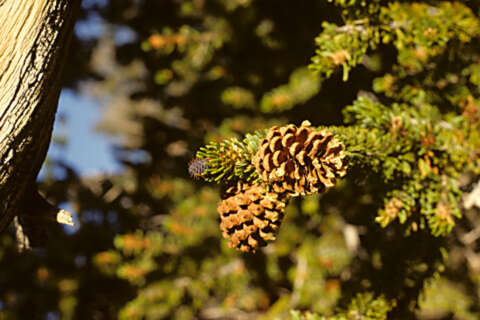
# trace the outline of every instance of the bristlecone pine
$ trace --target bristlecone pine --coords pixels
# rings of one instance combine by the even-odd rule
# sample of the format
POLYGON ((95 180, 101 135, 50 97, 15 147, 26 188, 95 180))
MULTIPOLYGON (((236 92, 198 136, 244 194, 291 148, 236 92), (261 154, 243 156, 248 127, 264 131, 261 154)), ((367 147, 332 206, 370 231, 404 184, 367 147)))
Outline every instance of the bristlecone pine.
POLYGON ((274 240, 283 218, 284 210, 286 204, 282 196, 275 192, 268 192, 264 186, 259 184, 251 185, 241 183, 225 190, 223 194, 224 200, 219 202, 218 209, 221 219, 220 228, 224 237, 229 239, 228 246, 244 252, 255 252, 258 248, 266 245, 268 240, 274 240))
POLYGON ((311 127, 311 123, 305 120, 299 128, 292 124, 281 127, 276 126, 271 128, 264 139, 260 141, 258 150, 253 159, 256 170, 262 180, 272 185, 274 191, 280 193, 287 192, 293 195, 307 195, 322 192, 327 188, 334 186, 336 182, 336 178, 344 176, 346 172, 346 168, 344 160, 344 145, 340 142, 327 130, 318 131, 311 127))

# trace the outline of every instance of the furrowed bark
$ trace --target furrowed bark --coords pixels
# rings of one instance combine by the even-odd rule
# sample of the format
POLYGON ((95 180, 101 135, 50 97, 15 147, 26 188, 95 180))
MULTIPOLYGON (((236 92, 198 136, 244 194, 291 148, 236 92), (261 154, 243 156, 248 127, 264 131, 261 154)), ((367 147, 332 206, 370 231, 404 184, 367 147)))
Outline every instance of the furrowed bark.
POLYGON ((80 0, 0 0, 0 179, 0 233, 10 224, 14 216, 18 216, 20 221, 35 217, 34 222, 40 224, 51 219, 39 218, 43 215, 51 215, 51 207, 37 192, 35 181, 46 155, 50 141, 60 90, 60 78, 62 66, 65 59, 75 20, 75 15, 79 8, 80 0))

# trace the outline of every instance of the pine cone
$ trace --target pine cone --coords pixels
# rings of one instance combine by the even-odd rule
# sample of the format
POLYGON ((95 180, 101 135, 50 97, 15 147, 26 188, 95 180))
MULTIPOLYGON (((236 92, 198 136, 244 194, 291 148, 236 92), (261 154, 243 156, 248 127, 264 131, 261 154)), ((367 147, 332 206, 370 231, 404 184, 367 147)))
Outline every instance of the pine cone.
POLYGON ((274 191, 281 193, 286 192, 296 195, 308 195, 323 191, 327 188, 334 186, 336 182, 336 178, 344 176, 346 172, 346 166, 344 160, 344 145, 335 139, 331 133, 326 130, 316 131, 308 121, 304 121, 300 127, 291 124, 281 127, 276 126, 271 128, 264 139, 260 141, 258 150, 253 159, 256 170, 262 180, 272 185, 274 191))
POLYGON ((268 192, 263 185, 248 185, 240 183, 236 186, 227 190, 232 193, 236 192, 236 194, 231 195, 219 202, 218 209, 221 219, 220 227, 224 237, 230 239, 228 246, 244 252, 254 252, 258 248, 266 245, 268 240, 274 240, 283 218, 285 205, 283 199, 279 194, 272 192, 268 192))

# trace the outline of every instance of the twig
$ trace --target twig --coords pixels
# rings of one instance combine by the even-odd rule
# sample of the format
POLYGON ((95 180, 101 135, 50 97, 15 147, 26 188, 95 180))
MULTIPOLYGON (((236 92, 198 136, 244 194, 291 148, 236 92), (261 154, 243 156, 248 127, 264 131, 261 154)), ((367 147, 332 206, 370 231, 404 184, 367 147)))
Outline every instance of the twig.
POLYGON ((48 230, 50 225, 58 223, 71 226, 74 225, 72 214, 66 210, 60 209, 48 202, 43 196, 39 194, 35 184, 31 184, 33 185, 28 189, 29 193, 24 196, 23 201, 23 205, 20 210, 14 221, 14 225, 16 229, 16 237, 19 251, 27 250, 33 247, 44 247, 48 238, 48 230))
POLYGON ((21 252, 25 250, 31 250, 30 241, 28 237, 24 231, 23 226, 20 224, 18 216, 15 216, 13 221, 14 223, 15 230, 15 234, 16 238, 18 251, 21 252))
POLYGON ((63 209, 59 209, 56 216, 56 221, 61 224, 69 225, 70 226, 74 226, 73 217, 72 218, 72 213, 63 209))

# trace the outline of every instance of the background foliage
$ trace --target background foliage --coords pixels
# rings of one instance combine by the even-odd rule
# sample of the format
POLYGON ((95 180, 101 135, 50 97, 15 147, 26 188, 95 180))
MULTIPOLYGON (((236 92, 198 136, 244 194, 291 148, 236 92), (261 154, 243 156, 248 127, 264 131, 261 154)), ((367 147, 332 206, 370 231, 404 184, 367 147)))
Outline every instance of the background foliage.
MULTIPOLYGON (((62 171, 62 176, 49 175, 39 184, 53 203, 69 202, 79 218, 79 229, 73 232, 53 225, 48 247, 18 254, 12 232, 0 236, 0 319, 387 319, 479 319, 480 311, 479 201, 468 195, 478 179, 480 167, 479 107, 480 89, 480 3, 476 1, 302 1, 218 0, 106 1, 84 1, 81 19, 100 18, 104 27, 98 37, 74 39, 64 85, 101 100, 104 114, 97 128, 116 138, 115 154, 124 167, 118 174, 83 177, 61 162, 49 163, 50 168, 62 171), (186 167, 200 147, 215 141, 213 151, 230 139, 242 142, 245 134, 288 123, 300 124, 305 119, 336 134, 345 144, 350 166, 347 176, 327 193, 291 200, 277 240, 255 254, 240 253, 227 247, 219 232, 217 208, 219 186, 189 178, 186 167), (119 41, 123 33, 133 34, 131 41, 119 41)), ((246 162, 245 154, 225 153, 225 162, 231 156, 246 162)))

